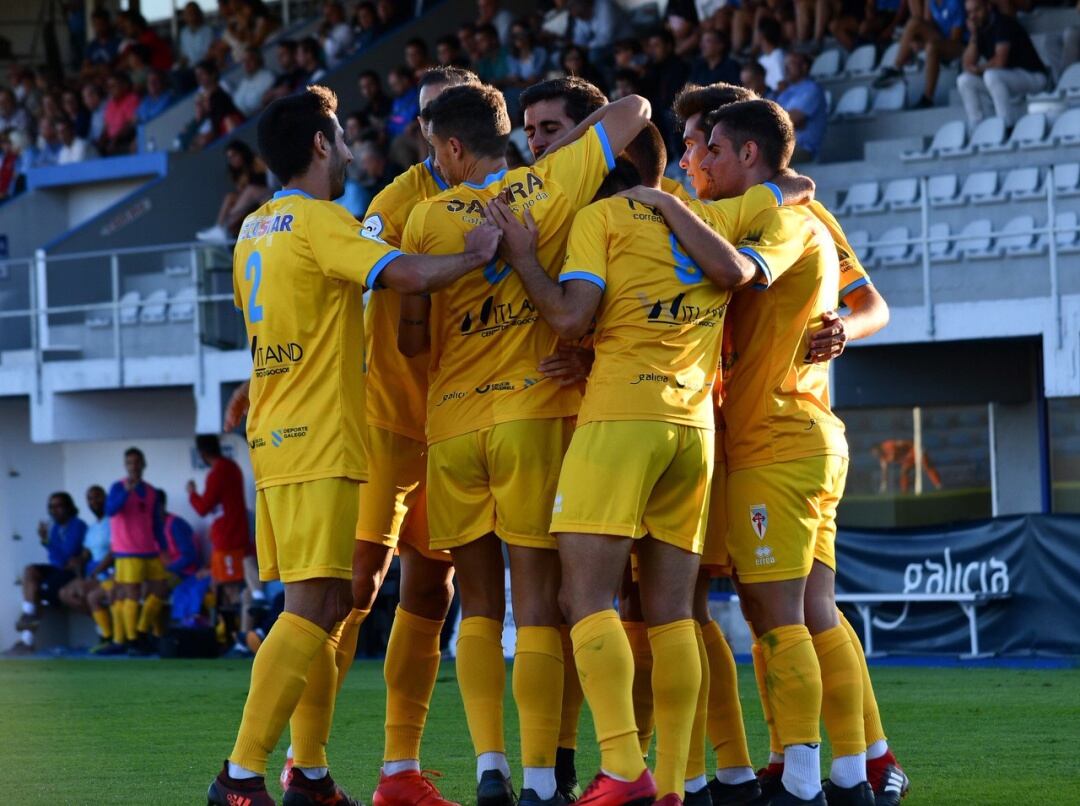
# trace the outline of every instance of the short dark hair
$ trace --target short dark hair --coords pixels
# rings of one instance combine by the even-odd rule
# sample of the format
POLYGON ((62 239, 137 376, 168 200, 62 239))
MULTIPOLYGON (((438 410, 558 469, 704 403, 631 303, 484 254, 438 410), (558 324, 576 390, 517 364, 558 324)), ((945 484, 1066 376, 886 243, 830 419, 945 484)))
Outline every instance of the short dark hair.
POLYGON ((284 48, 294 55, 297 48, 297 43, 291 39, 280 39, 275 45, 279 48, 284 48))
POLYGON ((755 142, 769 167, 777 171, 787 167, 794 148, 794 128, 788 115, 777 103, 763 98, 729 104, 711 112, 707 117, 706 124, 710 131, 718 124, 723 126, 725 132, 735 148, 739 149, 748 141, 755 142))
POLYGON ((91 484, 87 489, 87 494, 96 491, 100 492, 104 495, 106 492, 103 486, 96 484, 91 484))
POLYGON ((631 161, 637 169, 642 184, 653 187, 658 185, 666 167, 667 159, 667 153, 662 134, 653 123, 647 122, 645 126, 630 142, 621 155, 631 161))
POLYGON ((649 32, 648 37, 649 39, 658 38, 665 42, 669 47, 674 48, 676 43, 674 36, 670 30, 666 28, 657 28, 649 32))
POLYGON ((219 69, 216 63, 213 59, 205 59, 195 64, 195 69, 203 70, 213 77, 219 77, 219 69))
POLYGON ((428 47, 424 39, 419 37, 415 37, 408 40, 405 44, 404 48, 417 47, 426 55, 428 52, 428 47))
POLYGON ((767 73, 763 65, 761 65, 757 60, 750 60, 741 65, 740 72, 743 70, 748 70, 763 79, 764 79, 767 73))
POLYGON ((613 50, 628 50, 633 53, 638 54, 642 52, 642 47, 639 39, 633 38, 622 38, 614 42, 613 50))
POLYGON ((79 511, 71 495, 65 491, 59 491, 53 493, 49 496, 49 500, 55 499, 59 499, 67 511, 69 517, 75 517, 79 511))
POLYGON ((464 68, 453 66, 439 66, 424 70, 418 82, 418 88, 422 89, 427 86, 446 85, 455 86, 465 84, 480 84, 480 78, 472 71, 464 68))
POLYGON ((613 83, 624 80, 629 82, 637 89, 641 88, 642 76, 636 71, 629 68, 622 68, 615 70, 613 76, 613 83))
POLYGON ((497 41, 499 41, 499 34, 497 28, 492 24, 486 23, 475 27, 475 35, 481 35, 481 34, 493 37, 497 41))
POLYGON ((311 53, 317 62, 321 64, 323 60, 323 52, 319 42, 314 36, 309 36, 300 40, 297 47, 302 50, 306 50, 311 53))
POLYGON ((399 65, 390 69, 389 74, 393 75, 397 75, 407 80, 411 83, 415 83, 415 76, 412 70, 406 65, 399 65))
POLYGON ((145 463, 145 456, 143 452, 138 448, 133 446, 124 451, 124 455, 125 459, 129 456, 138 456, 145 463))
POLYGON ((594 195, 593 202, 608 198, 622 191, 627 190, 643 183, 637 168, 631 160, 623 156, 617 156, 612 170, 607 174, 594 195))
POLYGON ((499 90, 487 85, 459 85, 447 89, 421 111, 421 117, 431 124, 432 133, 441 138, 455 137, 474 155, 489 157, 501 157, 505 155, 511 127, 504 98, 499 90))
POLYGON ((259 150, 270 169, 283 184, 308 171, 312 161, 312 142, 316 132, 322 132, 330 143, 336 142, 336 126, 337 96, 329 88, 313 84, 304 91, 273 101, 261 115, 258 122, 257 138, 259 150))
POLYGON ((198 451, 213 457, 218 457, 222 455, 221 445, 219 438, 216 434, 198 434, 195 439, 195 444, 198 451))
POLYGON ((695 115, 702 113, 703 117, 699 121, 699 127, 704 131, 704 115, 727 104, 756 99, 757 95, 750 90, 740 86, 719 82, 704 86, 693 84, 686 84, 676 96, 673 105, 673 111, 681 126, 685 126, 686 121, 695 115))
POLYGON ((563 100, 566 115, 576 123, 580 123, 592 113, 606 105, 608 100, 601 90, 591 83, 578 77, 567 77, 543 81, 526 88, 520 95, 520 105, 523 111, 534 104, 544 101, 558 99, 563 100))
POLYGON ((757 31, 766 42, 773 45, 779 45, 782 40, 782 28, 780 22, 772 17, 765 16, 760 19, 757 25, 757 31))
POLYGON ((436 46, 447 46, 457 51, 460 51, 460 42, 456 36, 448 34, 440 37, 436 40, 436 46))
POLYGON ((357 80, 367 77, 372 78, 381 86, 382 81, 378 72, 372 69, 365 69, 360 72, 357 77, 357 80))

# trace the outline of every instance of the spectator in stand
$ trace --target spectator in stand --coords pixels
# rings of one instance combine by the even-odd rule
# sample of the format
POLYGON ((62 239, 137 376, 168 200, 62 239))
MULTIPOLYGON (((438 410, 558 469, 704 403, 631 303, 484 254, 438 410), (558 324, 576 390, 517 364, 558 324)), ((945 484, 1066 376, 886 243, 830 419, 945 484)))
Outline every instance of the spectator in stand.
POLYGON ((19 71, 19 79, 14 88, 18 102, 32 119, 36 119, 41 113, 42 91, 38 84, 38 77, 34 70, 26 68, 19 71))
POLYGON ((671 154, 678 152, 681 142, 681 133, 677 129, 671 108, 676 95, 686 83, 689 71, 686 63, 677 57, 674 51, 675 39, 669 30, 661 28, 653 31, 646 40, 646 51, 648 59, 644 81, 646 95, 653 107, 653 122, 658 127, 671 154))
POLYGON ((697 9, 695 0, 669 0, 664 13, 664 25, 672 34, 675 40, 675 51, 680 57, 689 58, 698 47, 700 34, 702 30, 700 18, 697 9))
POLYGON ((365 178, 364 185, 372 199, 394 180, 397 174, 401 172, 401 168, 391 163, 385 151, 375 142, 368 141, 363 144, 360 150, 360 163, 365 178))
POLYGON ((110 76, 107 83, 109 98, 105 105, 104 112, 105 125, 102 139, 95 144, 102 156, 110 156, 131 153, 135 142, 135 124, 139 99, 133 90, 130 79, 125 73, 117 71, 110 76))
POLYGON ((629 95, 642 94, 641 75, 636 71, 626 68, 620 68, 615 71, 613 79, 613 88, 611 94, 611 100, 614 101, 629 95))
POLYGON ((103 140, 105 132, 105 107, 103 95, 97 84, 91 83, 83 85, 81 93, 83 105, 87 112, 89 122, 87 132, 84 136, 94 144, 98 144, 103 140))
POLYGON ((437 63, 441 66, 453 66, 469 69, 471 63, 462 50, 460 40, 454 35, 446 35, 437 39, 435 48, 437 63))
POLYGON ((574 45, 587 49, 589 60, 600 64, 610 58, 610 51, 613 43, 628 30, 624 13, 615 7, 612 0, 569 0, 568 9, 571 18, 570 39, 574 45))
POLYGON ((1029 35, 1014 17, 1005 15, 993 8, 987 0, 965 0, 969 40, 963 56, 963 72, 958 76, 957 85, 969 123, 973 126, 986 117, 988 109, 1005 120, 1007 126, 1013 126, 1019 115, 1019 107, 1026 94, 1039 92, 1047 86, 1048 71, 1035 49, 1029 35))
POLYGON ((828 115, 828 103, 822 87, 809 76, 810 60, 806 54, 792 51, 785 57, 785 85, 776 100, 787 111, 795 130, 796 142, 791 162, 803 162, 816 159, 825 135, 828 115))
POLYGON ((740 84, 763 98, 771 98, 772 94, 766 84, 765 79, 766 74, 765 69, 758 61, 750 61, 743 65, 740 75, 740 84))
POLYGON ((211 48, 215 40, 214 31, 206 24, 204 14, 201 7, 195 2, 187 2, 182 11, 183 26, 179 33, 177 66, 189 70, 209 56, 211 48))
POLYGON ((136 44, 127 49, 121 60, 132 82, 134 91, 140 95, 144 94, 150 70, 149 51, 144 45, 136 44))
MULTIPOLYGON (((234 242, 245 217, 270 198, 266 168, 248 145, 240 140, 233 140, 228 145, 225 152, 227 167, 233 189, 224 196, 214 226, 196 233, 197 239, 204 242, 227 243, 234 242)), ((212 492, 209 477, 207 492, 204 497, 219 497, 218 482, 216 476, 212 492)), ((203 513, 193 505, 197 512, 203 513)))
POLYGON ((99 8, 92 13, 91 22, 93 37, 86 47, 84 63, 84 71, 106 70, 112 66, 119 54, 120 40, 114 31, 109 13, 99 8))
POLYGON ((545 48, 539 45, 527 20, 519 19, 514 22, 511 28, 510 39, 508 80, 511 85, 520 88, 529 86, 543 79, 548 61, 548 54, 545 48))
POLYGON ((703 86, 721 82, 731 84, 737 84, 739 80, 740 64, 730 57, 728 40, 715 30, 707 29, 700 32, 700 54, 692 63, 689 74, 689 82, 703 86))
POLYGON ((476 29, 471 23, 463 23, 459 28, 456 35, 462 51, 471 64, 475 62, 478 57, 476 46, 476 29))
POLYGON ((400 7, 394 0, 376 0, 376 12, 380 22, 384 30, 388 30, 405 22, 411 18, 411 11, 404 7, 400 7))
POLYGON ((324 20, 321 30, 321 45, 327 63, 332 69, 342 62, 352 49, 354 41, 354 34, 352 28, 347 22, 344 8, 340 0, 332 0, 324 5, 324 20))
POLYGON ((404 62, 413 72, 414 76, 418 81, 422 74, 433 66, 430 60, 429 51, 427 45, 422 38, 413 38, 406 43, 404 50, 404 62))
POLYGON ((373 70, 363 70, 358 77, 358 85, 361 97, 359 110, 367 117, 371 125, 383 131, 391 115, 393 103, 384 91, 381 79, 378 73, 373 70))
POLYGON ((195 70, 196 80, 200 89, 196 105, 196 135, 192 143, 196 149, 200 149, 222 136, 230 132, 244 121, 244 117, 236 107, 231 97, 219 83, 218 69, 215 63, 209 59, 197 64, 195 70))
POLYGON ((288 95, 302 87, 308 74, 297 64, 297 46, 294 41, 285 39, 278 42, 276 48, 276 56, 278 67, 277 76, 271 88, 267 90, 261 102, 264 107, 273 101, 288 95))
POLYGON ((563 49, 560 64, 564 76, 580 78, 599 87, 603 88, 606 83, 600 73, 589 60, 587 51, 581 47, 573 45, 563 49))
POLYGON ((59 94, 53 90, 43 96, 42 101, 42 110, 40 116, 52 118, 56 120, 65 116, 59 100, 59 94))
POLYGON ((500 45, 500 38, 495 26, 489 24, 476 27, 476 49, 478 57, 474 62, 474 71, 482 82, 496 86, 501 87, 510 74, 509 57, 506 50, 500 45))
POLYGON ((96 157, 93 147, 86 139, 78 137, 73 123, 68 118, 59 118, 56 126, 61 145, 56 160, 57 165, 63 165, 77 163, 96 157))
POLYGON ((90 121, 90 115, 82 103, 78 92, 73 89, 65 89, 61 96, 61 109, 64 116, 73 123, 77 137, 89 139, 90 121))
POLYGON ((356 49, 363 50, 371 46, 383 33, 383 28, 376 10, 375 4, 371 2, 363 2, 356 6, 354 13, 354 28, 356 49))
POLYGON ((127 50, 136 45, 142 45, 148 49, 149 65, 155 69, 167 71, 171 69, 173 62, 172 49, 168 42, 161 38, 154 30, 150 28, 144 16, 136 11, 121 11, 117 16, 117 26, 124 40, 120 50, 122 56, 126 54, 127 50))
POLYGON ((56 165, 62 146, 56 126, 56 120, 44 116, 39 119, 37 128, 38 132, 33 148, 28 151, 27 159, 24 164, 28 167, 43 167, 56 165))
POLYGON ((894 64, 883 67, 873 86, 880 89, 902 79, 902 67, 911 62, 917 50, 925 50, 926 55, 924 91, 914 108, 929 108, 933 106, 942 62, 949 63, 960 57, 964 52, 968 35, 963 0, 925 0, 921 14, 913 14, 905 27, 894 64))
POLYGON ((16 624, 20 639, 4 654, 11 655, 33 654, 34 633, 39 625, 38 607, 44 603, 58 603, 61 589, 82 573, 83 547, 87 528, 85 522, 78 518, 78 510, 69 492, 52 493, 48 501, 48 508, 51 524, 39 522, 38 533, 41 543, 47 549, 48 563, 29 564, 24 568, 22 579, 23 598, 21 615, 16 624))
POLYGON ((297 64, 305 75, 301 86, 318 83, 325 77, 326 71, 318 41, 313 37, 306 37, 299 42, 297 48, 297 64))
POLYGON ((26 111, 18 105, 16 97, 13 91, 6 87, 0 87, 0 131, 7 131, 11 128, 28 134, 30 127, 30 118, 26 111))
POLYGON ((243 74, 232 95, 232 99, 241 113, 248 118, 255 116, 263 107, 263 99, 275 84, 274 75, 264 67, 261 50, 257 47, 249 46, 245 51, 243 63, 243 74))
POLYGON ((500 0, 477 0, 477 16, 475 22, 475 26, 477 30, 489 24, 495 28, 499 42, 503 44, 509 44, 509 35, 511 26, 513 22, 513 15, 508 10, 500 8, 500 0))
POLYGON ((19 169, 20 159, 20 150, 17 142, 18 130, 11 128, 0 131, 0 199, 5 199, 15 194, 19 183, 20 173, 19 169))
POLYGON ((613 62, 615 70, 632 70, 637 73, 639 77, 643 77, 648 61, 640 40, 636 38, 619 39, 613 46, 613 62))
POLYGON ((386 126, 388 137, 395 138, 403 134, 415 121, 419 113, 419 92, 411 71, 405 66, 398 66, 391 70, 388 77, 388 81, 392 97, 390 113, 386 126))
POLYGON ((173 101, 173 95, 168 86, 167 74, 163 71, 154 69, 147 76, 146 93, 140 101, 136 113, 136 121, 140 124, 145 124, 159 115, 167 109, 173 101))
POLYGON ((765 70, 765 82, 771 92, 775 92, 784 80, 784 70, 785 52, 783 46, 781 23, 772 17, 764 16, 757 25, 757 32, 761 50, 758 61, 765 70))
POLYGON ((270 13, 262 0, 232 0, 230 7, 231 13, 228 17, 226 27, 222 34, 221 40, 216 46, 218 58, 224 61, 228 57, 234 63, 240 63, 243 58, 244 48, 248 46, 262 47, 281 24, 270 13))

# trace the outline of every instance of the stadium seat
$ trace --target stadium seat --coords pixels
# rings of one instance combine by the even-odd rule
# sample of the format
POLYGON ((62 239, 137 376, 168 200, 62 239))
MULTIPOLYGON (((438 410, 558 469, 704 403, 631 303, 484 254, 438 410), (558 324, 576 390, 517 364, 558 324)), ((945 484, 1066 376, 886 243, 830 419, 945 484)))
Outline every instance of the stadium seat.
POLYGON ((916 255, 910 243, 889 243, 896 241, 905 241, 911 238, 909 230, 905 225, 886 230, 878 240, 878 244, 875 249, 875 254, 878 262, 883 265, 899 265, 912 263, 916 255))
POLYGON ((1067 163, 1053 166, 1054 186, 1055 194, 1059 196, 1068 196, 1080 193, 1080 163, 1067 163))
POLYGON ((139 317, 139 307, 140 295, 138 291, 129 291, 122 295, 119 301, 120 308, 119 315, 120 325, 129 326, 137 324, 139 317))
POLYGON ((855 230, 846 233, 848 241, 857 259, 867 266, 871 256, 871 250, 869 246, 870 238, 869 232, 865 230, 855 230))
POLYGON ((871 74, 874 70, 877 62, 876 49, 873 44, 868 44, 859 47, 854 50, 848 58, 845 67, 845 73, 850 76, 862 76, 871 74))
POLYGON ((105 311, 93 311, 87 313, 85 323, 89 328, 98 329, 109 327, 112 323, 112 318, 109 312, 105 311))
POLYGON ((139 318, 140 322, 144 324, 158 324, 166 321, 166 309, 168 294, 166 290, 162 289, 156 289, 146 296, 143 302, 139 318))
POLYGON ((959 198, 960 203, 969 200, 979 203, 991 202, 995 200, 998 186, 998 180, 997 171, 981 171, 970 174, 964 181, 959 198))
POLYGON ((898 81, 876 92, 873 98, 872 110, 876 112, 886 112, 903 110, 906 104, 907 89, 904 83, 898 81))
POLYGON ((955 250, 959 256, 967 258, 991 258, 996 256, 992 246, 992 222, 988 219, 979 219, 968 222, 960 231, 955 250))
POLYGON ((950 228, 948 222, 938 222, 931 225, 928 232, 929 243, 928 248, 930 259, 935 262, 941 262, 952 261, 957 259, 950 237, 950 228))
POLYGON ((990 117, 980 122, 973 131, 969 142, 966 146, 949 153, 944 156, 964 156, 979 152, 985 152, 997 150, 1001 150, 1006 134, 1006 129, 1004 119, 997 117, 990 117))
POLYGON ((1080 108, 1073 108, 1066 111, 1056 119, 1048 136, 1041 145, 1048 147, 1063 145, 1071 145, 1080 143, 1080 108))
POLYGON ((956 174, 944 174, 930 177, 928 184, 928 194, 931 206, 947 206, 955 200, 957 196, 959 181, 956 174))
POLYGON ((1080 97, 1080 61, 1069 66, 1062 74, 1056 86, 1053 90, 1036 94, 1029 96, 1029 100, 1034 101, 1060 99, 1058 98, 1080 97))
POLYGON ((900 48, 900 43, 898 39, 890 44, 883 53, 878 63, 879 68, 887 67, 891 67, 895 64, 897 55, 900 48))
POLYGON ((170 299, 168 311, 168 321, 173 322, 186 322, 194 320, 195 308, 196 290, 194 286, 188 286, 178 292, 170 299))
POLYGON ((901 154, 901 161, 908 161, 927 160, 956 153, 959 149, 963 148, 966 135, 966 123, 962 120, 955 120, 944 123, 936 132, 929 147, 925 150, 911 151, 906 151, 901 154))
POLYGON ((1034 216, 1026 215, 1016 217, 1007 222, 997 240, 997 249, 1009 256, 1036 255, 1042 251, 1037 242, 1037 237, 1033 231, 1035 227, 1034 216))
POLYGON ((856 183, 850 186, 843 202, 840 206, 838 212, 842 213, 860 213, 871 212, 880 208, 878 203, 880 191, 879 184, 875 181, 856 183))
POLYGON ((1080 234, 1077 230, 1078 224, 1078 217, 1076 212, 1068 211, 1055 215, 1055 240, 1058 251, 1072 252, 1080 250, 1080 234))
POLYGON ((870 90, 865 86, 855 86, 847 89, 843 94, 838 102, 833 117, 851 117, 865 115, 868 111, 870 100, 870 90))
POLYGON ((890 210, 909 210, 918 208, 919 179, 912 177, 890 180, 885 187, 881 203, 890 210))
POLYGON ((815 58, 811 66, 810 72, 810 76, 816 79, 831 78, 839 73, 842 65, 842 52, 838 49, 831 49, 822 52, 815 58))
POLYGON ((1043 147, 1047 134, 1048 122, 1045 114, 1040 112, 1027 114, 1020 118, 1016 124, 1009 138, 1008 142, 1004 144, 1003 149, 1008 150, 1015 148, 1027 149, 1043 147))
POLYGON ((1035 198, 1042 195, 1040 187, 1040 172, 1038 167, 1014 168, 1007 173, 997 196, 997 200, 1011 199, 1016 200, 1035 198))

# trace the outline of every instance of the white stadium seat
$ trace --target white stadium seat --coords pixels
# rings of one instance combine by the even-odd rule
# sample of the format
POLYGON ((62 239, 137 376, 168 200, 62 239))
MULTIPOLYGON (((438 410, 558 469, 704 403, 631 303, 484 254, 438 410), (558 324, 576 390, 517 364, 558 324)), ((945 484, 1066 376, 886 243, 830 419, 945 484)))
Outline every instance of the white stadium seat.
POLYGON ((898 111, 904 109, 906 102, 907 89, 903 82, 896 82, 874 93, 872 108, 874 112, 883 112, 898 111))
POLYGON ((833 117, 846 117, 863 115, 867 113, 870 100, 870 90, 864 86, 855 86, 847 89, 843 94, 838 102, 833 117))
POLYGON ((929 243, 928 250, 931 261, 940 262, 956 260, 956 254, 953 248, 953 244, 948 239, 950 235, 950 228, 948 222, 938 222, 931 225, 928 232, 929 243))
POLYGON ((1080 234, 1077 230, 1078 224, 1078 217, 1075 211, 1058 213, 1055 218, 1055 240, 1058 251, 1080 251, 1080 234))
POLYGON ((143 324, 158 324, 166 321, 166 306, 168 297, 168 293, 163 289, 157 289, 153 291, 144 299, 139 318, 143 324))
POLYGON ((971 154, 977 151, 983 152, 1001 149, 1006 135, 1005 121, 997 116, 982 120, 974 129, 967 147, 958 151, 957 155, 964 155, 971 154))
POLYGON ((1025 167, 1010 170, 1006 175, 999 194, 1000 198, 1007 198, 1016 200, 1034 198, 1042 195, 1040 188, 1040 172, 1038 167, 1025 167))
POLYGON ((879 237, 875 252, 878 262, 883 265, 899 265, 913 263, 916 255, 910 243, 889 243, 895 241, 905 241, 911 238, 909 230, 906 226, 899 226, 887 230, 879 237))
POLYGON ((1056 195, 1061 196, 1074 195, 1080 193, 1080 163, 1067 163, 1054 166, 1053 171, 1054 178, 1053 182, 1056 195))
POLYGON ((963 148, 967 132, 966 123, 962 120, 947 121, 936 132, 929 147, 922 151, 909 151, 901 153, 901 160, 906 161, 924 160, 956 153, 963 148))
POLYGON ((1069 145, 1080 143, 1080 108, 1072 108, 1060 115, 1054 123, 1047 141, 1047 145, 1069 145))
POLYGON ((187 322, 194 320, 195 308, 196 290, 194 286, 188 286, 173 295, 169 303, 168 316, 169 322, 187 322))
POLYGON ((848 242, 858 260, 865 265, 869 262, 871 251, 869 246, 870 236, 866 230, 855 230, 846 233, 848 242))
POLYGON ((979 219, 969 222, 963 227, 959 234, 955 249, 958 255, 969 258, 983 258, 992 257, 996 254, 992 249, 992 225, 990 219, 979 219))
POLYGON ((1080 96, 1080 61, 1069 66, 1062 74, 1055 88, 1051 91, 1039 93, 1029 96, 1029 100, 1048 100, 1076 96, 1080 96))
POLYGON ((120 308, 119 315, 119 320, 122 325, 129 326, 134 325, 138 322, 139 316, 139 307, 140 295, 138 291, 130 291, 123 294, 119 301, 120 308))
POLYGON ((1048 122, 1045 114, 1039 113, 1028 114, 1021 117, 1015 126, 1006 146, 1012 148, 1030 149, 1042 147, 1047 137, 1048 122))
POLYGON ((883 53, 881 58, 879 61, 879 68, 891 67, 895 64, 897 55, 899 51, 901 42, 898 39, 890 44, 883 53))
POLYGON ((964 181, 960 195, 960 200, 971 200, 977 202, 993 200, 997 192, 998 180, 997 171, 981 171, 970 174, 964 181))
POLYGON ((909 210, 918 208, 918 200, 919 182, 917 178, 909 177, 889 181, 885 187, 882 202, 889 210, 909 210))
POLYGON ((930 177, 928 184, 928 194, 931 206, 948 206, 957 198, 959 182, 957 174, 944 174, 930 177))
POLYGON ((1014 256, 1039 254, 1041 249, 1037 244, 1037 237, 1032 231, 1035 227, 1034 216, 1026 215, 1011 219, 1003 228, 1001 234, 996 241, 998 249, 1008 255, 1014 256))
POLYGON ((810 75, 814 79, 830 78, 838 74, 842 65, 842 52, 838 49, 831 49, 822 52, 815 58, 811 66, 810 75))
POLYGON ((848 58, 845 67, 845 72, 849 75, 855 76, 862 75, 868 75, 874 71, 877 59, 876 56, 876 47, 872 44, 868 44, 859 47, 854 50, 848 58))
POLYGON ((875 181, 856 183, 850 186, 844 200, 839 209, 840 213, 855 213, 868 212, 878 209, 878 201, 880 193, 879 184, 875 181))

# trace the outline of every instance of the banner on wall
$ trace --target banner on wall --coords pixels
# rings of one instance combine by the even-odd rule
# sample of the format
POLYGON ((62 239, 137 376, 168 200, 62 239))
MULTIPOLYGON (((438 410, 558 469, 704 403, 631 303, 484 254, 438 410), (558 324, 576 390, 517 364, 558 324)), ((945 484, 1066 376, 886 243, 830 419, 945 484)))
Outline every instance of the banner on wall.
MULTIPOLYGON (((916 593, 929 594, 982 592, 1009 593, 1009 598, 989 602, 980 607, 978 620, 980 648, 986 653, 1022 655, 1039 654, 1080 655, 1080 523, 1080 517, 1028 515, 931 528, 876 530, 841 529, 837 537, 837 591, 845 593, 916 593)), ((969 643, 968 620, 954 603, 877 605, 873 610, 875 651, 902 653, 958 653, 967 651, 969 643)), ((862 622, 853 610, 847 615, 861 635, 862 622)))

